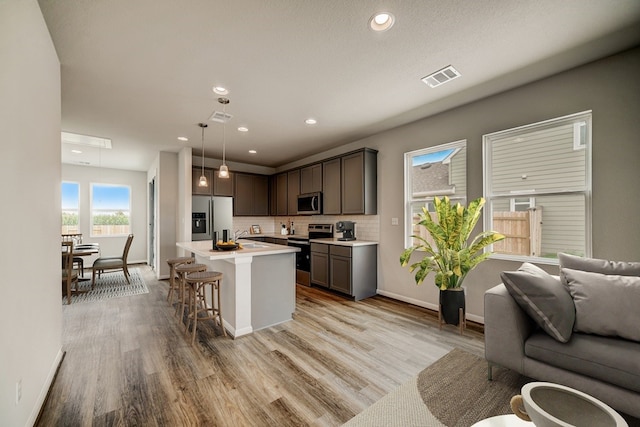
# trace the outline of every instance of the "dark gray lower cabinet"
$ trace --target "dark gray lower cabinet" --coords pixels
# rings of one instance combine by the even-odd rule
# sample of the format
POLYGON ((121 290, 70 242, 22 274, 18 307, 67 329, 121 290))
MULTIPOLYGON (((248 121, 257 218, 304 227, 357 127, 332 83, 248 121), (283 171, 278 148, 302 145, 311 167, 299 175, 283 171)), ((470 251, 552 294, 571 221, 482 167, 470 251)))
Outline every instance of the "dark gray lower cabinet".
POLYGON ((311 283, 317 285, 328 288, 329 286, 329 245, 325 244, 311 243, 311 274, 310 279, 311 283))
POLYGON ((350 295, 352 294, 352 247, 334 246, 330 246, 330 289, 332 289, 350 295))
POLYGON ((377 245, 353 246, 332 245, 311 243, 311 284, 318 285, 352 296, 356 301, 375 295, 377 291, 377 245))

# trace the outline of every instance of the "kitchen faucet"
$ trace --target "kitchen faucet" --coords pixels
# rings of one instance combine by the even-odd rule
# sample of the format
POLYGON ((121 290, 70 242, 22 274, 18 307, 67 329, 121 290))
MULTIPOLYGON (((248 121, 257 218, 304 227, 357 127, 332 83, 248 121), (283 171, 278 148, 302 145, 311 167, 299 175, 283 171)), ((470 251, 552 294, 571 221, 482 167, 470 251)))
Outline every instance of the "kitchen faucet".
POLYGON ((240 230, 236 230, 234 234, 234 241, 236 241, 247 234, 248 234, 248 230, 243 230, 245 231, 240 232, 240 230))

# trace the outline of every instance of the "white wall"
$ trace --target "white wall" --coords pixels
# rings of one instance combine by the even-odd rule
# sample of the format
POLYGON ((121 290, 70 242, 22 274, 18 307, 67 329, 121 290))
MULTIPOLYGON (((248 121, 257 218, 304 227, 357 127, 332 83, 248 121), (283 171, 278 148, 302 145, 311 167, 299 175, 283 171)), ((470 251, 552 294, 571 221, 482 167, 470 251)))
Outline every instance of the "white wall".
POLYGON ((108 237, 90 237, 90 187, 91 183, 127 185, 131 187, 131 229, 134 237, 128 258, 128 263, 147 262, 147 185, 145 172, 76 165, 62 164, 62 180, 79 183, 80 187, 80 231, 83 235, 83 243, 96 242, 100 244, 101 256, 114 256, 121 255, 126 241, 126 236, 108 237))
MULTIPOLYGON (((156 215, 155 264, 156 278, 169 278, 169 268, 166 262, 167 259, 176 257, 177 251, 176 243, 178 234, 179 209, 186 209, 187 202, 190 211, 190 167, 188 168, 189 180, 189 194, 182 196, 179 190, 179 181, 185 185, 184 177, 179 180, 178 175, 179 166, 178 161, 179 156, 177 153, 160 152, 147 173, 148 182, 155 176, 156 202, 156 215), (179 198, 184 201, 188 196, 189 201, 182 203, 178 202, 179 198)), ((183 160, 184 155, 180 155, 183 160)))
POLYGON ((1 284, 0 323, 0 425, 7 426, 33 425, 62 355, 62 315, 60 269, 60 187, 61 165, 60 125, 61 121, 60 64, 37 2, 33 0, 6 0, 0 2, 0 128, 2 132, 3 153, 0 157, 0 182, 3 206, 0 210, 0 220, 4 226, 0 254, 3 275, 1 284), (16 405, 16 383, 22 380, 22 400, 16 405))
MULTIPOLYGON (((488 133, 588 110, 593 110, 593 256, 608 259, 640 261, 640 234, 636 225, 640 204, 636 186, 639 181, 640 147, 638 140, 640 133, 640 78, 640 47, 632 50, 430 117, 278 168, 282 170, 363 147, 378 149, 378 214, 380 219, 379 272, 379 293, 432 308, 437 308, 438 292, 431 277, 417 287, 409 271, 400 267, 398 259, 403 247, 403 152, 467 138, 467 160, 468 200, 482 196, 482 135, 488 133), (399 226, 391 225, 391 218, 400 218, 399 226)), ((484 321, 483 296, 485 290, 500 282, 500 271, 518 269, 520 262, 490 260, 477 268, 466 278, 468 315, 473 320, 484 321)), ((557 273, 557 266, 541 266, 548 271, 557 273)))

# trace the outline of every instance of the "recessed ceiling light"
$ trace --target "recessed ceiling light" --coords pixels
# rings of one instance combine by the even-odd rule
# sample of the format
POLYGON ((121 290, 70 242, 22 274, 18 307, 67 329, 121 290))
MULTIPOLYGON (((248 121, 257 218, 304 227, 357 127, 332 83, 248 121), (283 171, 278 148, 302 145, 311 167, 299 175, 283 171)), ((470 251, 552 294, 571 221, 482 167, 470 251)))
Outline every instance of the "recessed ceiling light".
POLYGON ((83 151, 72 149, 74 150, 71 150, 72 153, 77 154, 81 154, 82 152, 83 151))
POLYGON ((188 138, 186 137, 181 136, 177 138, 179 141, 183 141, 184 142, 188 141, 188 138))
POLYGON ((212 89, 214 93, 218 94, 219 95, 226 95, 230 92, 227 89, 221 86, 214 86, 212 89))
POLYGON ((249 129, 247 127, 241 126, 236 129, 240 132, 248 132, 249 129))
POLYGON ((460 72, 459 72, 451 65, 448 66, 429 75, 421 79, 424 83, 433 88, 434 88, 450 81, 461 76, 460 72))
POLYGON ((395 21, 395 17, 391 13, 385 12, 380 12, 375 14, 371 17, 369 21, 369 25, 371 29, 377 32, 382 32, 387 30, 392 27, 395 21))
POLYGON ((257 151, 253 149, 252 149, 248 151, 250 154, 257 154, 257 151))
POLYGON ((313 125, 317 124, 317 120, 312 118, 309 118, 305 120, 305 123, 308 125, 313 125))

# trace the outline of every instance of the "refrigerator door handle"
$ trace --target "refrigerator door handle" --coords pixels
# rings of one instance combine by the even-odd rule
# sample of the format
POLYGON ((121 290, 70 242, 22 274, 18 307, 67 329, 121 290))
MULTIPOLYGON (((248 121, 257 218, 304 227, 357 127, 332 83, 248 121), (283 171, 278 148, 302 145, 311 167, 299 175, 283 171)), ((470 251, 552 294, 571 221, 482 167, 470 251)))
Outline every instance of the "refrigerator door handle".
POLYGON ((212 230, 213 222, 213 203, 214 203, 212 199, 210 199, 209 202, 208 224, 207 231, 209 235, 209 236, 213 236, 213 228, 212 230))

